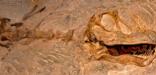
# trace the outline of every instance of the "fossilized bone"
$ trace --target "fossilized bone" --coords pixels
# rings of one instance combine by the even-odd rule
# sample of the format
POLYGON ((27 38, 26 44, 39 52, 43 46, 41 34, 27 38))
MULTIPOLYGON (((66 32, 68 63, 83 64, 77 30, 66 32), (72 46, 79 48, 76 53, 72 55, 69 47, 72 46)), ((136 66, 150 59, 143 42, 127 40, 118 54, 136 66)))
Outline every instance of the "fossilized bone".
POLYGON ((153 6, 155 6, 153 4, 149 4, 151 9, 143 7, 134 7, 133 11, 132 9, 129 9, 133 7, 133 6, 128 7, 124 9, 110 10, 110 11, 99 14, 94 14, 96 15, 92 16, 88 24, 88 27, 85 34, 86 35, 85 39, 86 43, 85 42, 84 46, 90 53, 95 59, 103 59, 112 62, 116 62, 124 64, 134 64, 140 66, 145 66, 150 64, 155 59, 156 55, 156 47, 155 49, 156 41, 156 34, 155 30, 156 26, 154 21, 149 21, 155 19, 156 19, 154 12, 156 11, 153 6))

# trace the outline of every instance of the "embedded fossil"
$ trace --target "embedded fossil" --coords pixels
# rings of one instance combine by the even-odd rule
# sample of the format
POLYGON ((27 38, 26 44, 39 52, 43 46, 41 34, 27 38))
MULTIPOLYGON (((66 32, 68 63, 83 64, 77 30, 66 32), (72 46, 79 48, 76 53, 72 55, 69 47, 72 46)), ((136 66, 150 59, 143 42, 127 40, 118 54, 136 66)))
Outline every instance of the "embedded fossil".
POLYGON ((91 18, 88 24, 88 27, 85 34, 86 35, 85 39, 85 43, 84 45, 87 50, 89 50, 90 54, 97 59, 103 59, 112 62, 116 62, 124 64, 134 64, 140 66, 144 66, 148 65, 153 61, 156 56, 156 47, 155 49, 156 41, 155 22, 153 21, 156 17, 154 16, 156 16, 153 12, 155 11, 153 6, 150 3, 152 9, 151 10, 145 7, 138 7, 130 6, 126 8, 117 10, 110 10, 110 11, 98 14, 96 14, 93 16, 91 18))

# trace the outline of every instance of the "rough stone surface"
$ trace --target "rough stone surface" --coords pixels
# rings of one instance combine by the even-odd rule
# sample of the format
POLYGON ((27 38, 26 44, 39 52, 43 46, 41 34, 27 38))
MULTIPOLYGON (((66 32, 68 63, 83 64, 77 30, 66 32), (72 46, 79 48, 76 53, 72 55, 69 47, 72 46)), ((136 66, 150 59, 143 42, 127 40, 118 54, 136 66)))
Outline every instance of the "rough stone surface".
MULTIPOLYGON (((156 18, 153 14, 156 14, 155 6, 156 2, 155 0, 0 0, 0 18, 9 18, 11 21, 5 24, 6 28, 4 26, 4 30, 1 26, 2 34, 0 31, 0 38, 5 37, 6 39, 0 41, 0 75, 156 75, 156 60, 153 61, 153 63, 145 67, 141 67, 134 65, 125 65, 117 63, 114 63, 103 60, 94 60, 90 59, 90 55, 87 52, 83 47, 84 39, 84 34, 88 23, 91 17, 96 13, 107 12, 105 11, 117 9, 118 10, 125 7, 125 8, 130 6, 129 11, 133 10, 135 12, 132 7, 136 7, 136 11, 142 10, 149 13, 145 15, 145 22, 152 25, 154 31, 154 27, 156 27, 154 19, 156 18), (11 26, 8 26, 18 22, 24 23, 21 26, 11 26), (147 7, 148 10, 139 8, 141 6, 147 7), (151 18, 151 19, 146 20, 146 17, 151 18)), ((132 23, 126 22, 128 25, 132 23)), ((121 12, 120 14, 125 14, 121 12)), ((156 39, 152 37, 152 39, 156 39)))

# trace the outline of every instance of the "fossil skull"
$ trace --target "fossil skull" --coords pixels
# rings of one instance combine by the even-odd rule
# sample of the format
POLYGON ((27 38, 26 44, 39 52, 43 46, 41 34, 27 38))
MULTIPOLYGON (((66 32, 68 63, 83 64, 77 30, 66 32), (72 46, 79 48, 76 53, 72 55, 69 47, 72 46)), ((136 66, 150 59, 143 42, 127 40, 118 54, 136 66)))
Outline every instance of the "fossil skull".
POLYGON ((138 65, 142 65, 140 66, 146 65, 152 62, 156 55, 155 54, 156 34, 156 24, 154 20, 156 15, 153 13, 148 13, 152 11, 145 8, 134 7, 133 11, 132 9, 129 9, 133 7, 133 6, 129 7, 125 8, 127 9, 112 10, 100 14, 96 14, 93 16, 91 18, 88 24, 88 27, 86 31, 86 35, 87 39, 86 38, 87 43, 91 44, 90 46, 91 48, 90 49, 91 52, 95 57, 98 56, 97 60, 98 59, 101 57, 108 60, 113 59, 121 62, 122 64, 124 61, 124 64, 130 62, 126 59, 132 59, 129 61, 133 62, 138 65), (100 56, 98 52, 101 51, 95 47, 98 44, 94 44, 97 43, 102 46, 105 47, 105 50, 101 49, 103 51, 101 55, 100 56), (91 47, 93 47, 94 45, 94 48, 91 47), (106 55, 109 54, 111 55, 106 55), (107 48, 107 52, 106 50, 107 48))

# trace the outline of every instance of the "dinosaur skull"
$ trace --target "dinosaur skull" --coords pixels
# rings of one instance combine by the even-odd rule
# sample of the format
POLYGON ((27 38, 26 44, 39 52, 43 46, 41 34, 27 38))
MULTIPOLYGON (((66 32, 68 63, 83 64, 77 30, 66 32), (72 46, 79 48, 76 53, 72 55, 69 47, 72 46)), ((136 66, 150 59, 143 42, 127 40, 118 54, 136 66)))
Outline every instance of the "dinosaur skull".
MULTIPOLYGON (((87 41, 92 44, 97 43, 102 46, 106 47, 107 51, 107 53, 111 55, 112 56, 118 56, 127 54, 128 55, 134 55, 140 58, 147 60, 146 58, 150 55, 154 55, 155 50, 156 38, 156 31, 154 27, 156 27, 154 23, 156 22, 149 22, 148 20, 149 18, 153 18, 154 19, 156 17, 143 18, 146 16, 142 15, 146 12, 138 11, 131 11, 127 9, 128 10, 116 11, 116 10, 103 13, 99 14, 94 14, 96 15, 92 16, 88 24, 88 27, 86 31, 87 41), (123 15, 123 11, 125 12, 123 15), (141 54, 141 58, 140 56, 141 54), (127 12, 128 11, 130 12, 127 12)), ((91 49, 95 49, 97 48, 93 48, 91 49)), ((96 52, 96 50, 93 51, 96 52)), ((95 52, 94 54, 96 54, 95 52)))

